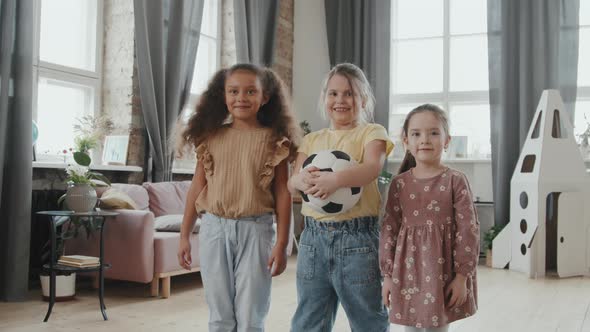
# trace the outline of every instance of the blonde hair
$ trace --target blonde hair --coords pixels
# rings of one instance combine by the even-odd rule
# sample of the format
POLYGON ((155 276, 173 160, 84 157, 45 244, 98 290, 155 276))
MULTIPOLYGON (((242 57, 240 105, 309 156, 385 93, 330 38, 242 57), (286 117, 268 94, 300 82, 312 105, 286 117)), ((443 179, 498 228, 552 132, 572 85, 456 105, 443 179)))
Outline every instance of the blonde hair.
POLYGON ((373 122, 373 116, 375 104, 375 98, 373 94, 371 86, 363 71, 355 65, 350 63, 342 63, 333 67, 327 75, 322 84, 322 88, 318 104, 318 109, 323 118, 326 119, 325 103, 329 80, 336 75, 341 75, 347 79, 352 88, 357 113, 357 123, 369 123, 373 122))

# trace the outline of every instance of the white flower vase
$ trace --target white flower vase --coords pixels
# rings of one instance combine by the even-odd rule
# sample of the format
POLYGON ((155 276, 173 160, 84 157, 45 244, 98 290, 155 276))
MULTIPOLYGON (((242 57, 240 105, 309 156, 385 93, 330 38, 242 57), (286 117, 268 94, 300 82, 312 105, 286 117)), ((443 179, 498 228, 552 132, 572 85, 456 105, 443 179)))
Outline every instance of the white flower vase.
POLYGON ((97 201, 97 197, 96 190, 89 184, 82 184, 70 183, 67 190, 65 200, 67 207, 75 212, 88 212, 93 210, 96 205, 97 201))

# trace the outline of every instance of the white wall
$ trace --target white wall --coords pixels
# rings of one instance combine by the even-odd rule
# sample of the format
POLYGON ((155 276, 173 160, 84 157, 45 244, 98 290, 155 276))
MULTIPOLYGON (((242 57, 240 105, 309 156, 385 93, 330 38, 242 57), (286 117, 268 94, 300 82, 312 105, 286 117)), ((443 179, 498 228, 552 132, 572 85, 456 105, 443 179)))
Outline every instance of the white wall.
POLYGON ((315 0, 296 0, 294 4, 294 40, 293 63, 293 102, 295 111, 299 121, 307 120, 310 124, 313 131, 329 126, 318 112, 317 104, 324 75, 330 70, 325 17, 324 2, 315 0))

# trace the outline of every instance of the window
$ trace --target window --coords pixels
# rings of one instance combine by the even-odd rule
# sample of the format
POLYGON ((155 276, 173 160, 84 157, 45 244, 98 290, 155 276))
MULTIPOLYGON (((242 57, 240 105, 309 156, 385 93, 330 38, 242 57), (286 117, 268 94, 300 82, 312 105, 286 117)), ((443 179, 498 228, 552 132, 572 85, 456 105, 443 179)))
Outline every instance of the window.
POLYGON ((74 135, 73 127, 77 118, 98 113, 100 109, 102 34, 102 0, 36 0, 35 5, 35 46, 34 65, 35 85, 33 90, 34 102, 33 119, 38 123, 39 135, 36 146, 37 158, 41 160, 53 161, 64 160, 63 150, 74 146, 74 135))
POLYGON ((208 81, 217 70, 219 66, 219 48, 220 41, 219 30, 219 1, 213 0, 205 0, 204 5, 200 36, 197 53, 191 88, 191 94, 199 94, 203 92, 207 85, 208 81))
MULTIPOLYGON (((220 46, 221 42, 220 29, 220 1, 214 0, 205 0, 204 4, 200 35, 197 52, 191 87, 191 94, 190 99, 182 114, 182 119, 186 122, 194 110, 201 93, 205 90, 210 79, 219 68, 220 64, 220 46)), ((192 172, 195 167, 195 158, 191 155, 187 155, 180 159, 175 159, 174 163, 174 167, 177 171, 182 170, 188 172, 192 172)))
MULTIPOLYGON (((488 85, 487 0, 457 0, 439 1, 417 0, 394 0, 392 4, 392 39, 391 108, 389 130, 394 140, 400 141, 401 127, 407 113, 416 106, 426 103, 437 104, 447 111, 450 119, 452 136, 466 136, 468 157, 489 159, 491 155, 488 85)), ((396 149, 393 158, 401 158, 403 151, 396 149)))
POLYGON ((220 50, 221 39, 220 32, 220 2, 215 0, 205 0, 204 4, 200 35, 190 91, 191 95, 190 99, 183 112, 183 120, 187 121, 194 109, 201 93, 205 90, 210 79, 219 68, 220 50))
POLYGON ((590 126, 590 0, 580 0, 580 11, 579 22, 580 26, 579 35, 579 42, 577 92, 577 98, 575 106, 574 133, 578 141, 581 141, 579 135, 586 131, 590 126))

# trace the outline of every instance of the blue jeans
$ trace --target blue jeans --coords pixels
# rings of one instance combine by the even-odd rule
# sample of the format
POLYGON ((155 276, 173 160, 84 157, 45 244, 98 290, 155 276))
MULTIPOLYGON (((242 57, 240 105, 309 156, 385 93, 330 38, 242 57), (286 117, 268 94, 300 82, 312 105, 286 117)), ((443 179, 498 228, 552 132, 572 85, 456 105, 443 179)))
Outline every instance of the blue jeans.
POLYGON ((275 231, 273 227, 274 219, 272 214, 267 214, 235 220, 223 218, 207 213, 202 216, 199 234, 199 251, 201 275, 205 291, 206 299, 209 309, 209 331, 214 332, 244 331, 253 332, 259 332, 264 331, 264 322, 270 306, 271 280, 271 273, 267 267, 268 262, 274 241, 275 231))
POLYGON ((305 228, 301 236, 297 261, 297 286, 298 306, 292 321, 292 332, 318 332, 331 331, 334 323, 339 302, 345 311, 353 332, 383 332, 389 329, 388 313, 381 299, 381 279, 378 261, 379 227, 376 217, 363 217, 341 222, 319 222, 310 217, 305 217, 305 228))

